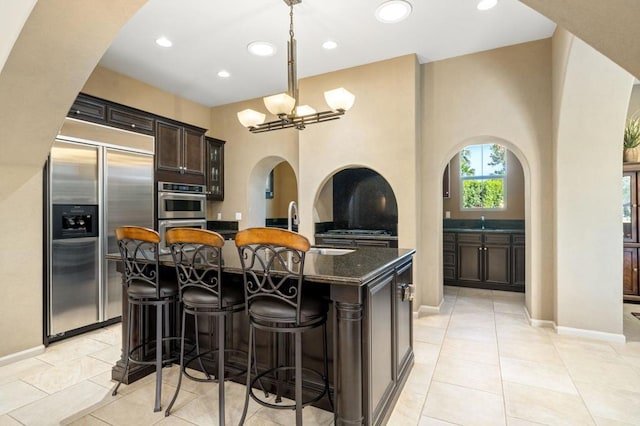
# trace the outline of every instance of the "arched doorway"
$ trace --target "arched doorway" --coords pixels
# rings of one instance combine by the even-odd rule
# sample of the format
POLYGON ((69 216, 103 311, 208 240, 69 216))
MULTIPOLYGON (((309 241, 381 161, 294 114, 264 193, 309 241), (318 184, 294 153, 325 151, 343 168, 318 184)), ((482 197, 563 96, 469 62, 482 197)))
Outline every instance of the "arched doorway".
MULTIPOLYGON (((283 211, 286 228, 286 209, 290 201, 297 201, 298 188, 297 177, 289 162, 284 158, 277 156, 272 156, 261 159, 255 166, 251 172, 248 180, 247 197, 247 227, 263 227, 268 224, 267 219, 283 219, 280 217, 283 211)), ((271 221, 271 225, 278 225, 279 221, 271 221)))
MULTIPOLYGON (((459 288, 470 288, 529 293, 531 284, 526 271, 531 257, 526 231, 526 223, 529 218, 528 182, 526 164, 520 161, 521 155, 513 144, 502 139, 483 136, 466 140, 456 145, 456 150, 450 155, 449 160, 443 167, 442 240, 442 257, 443 285, 459 288)), ((525 305, 530 309, 531 295, 527 293, 525 305)))

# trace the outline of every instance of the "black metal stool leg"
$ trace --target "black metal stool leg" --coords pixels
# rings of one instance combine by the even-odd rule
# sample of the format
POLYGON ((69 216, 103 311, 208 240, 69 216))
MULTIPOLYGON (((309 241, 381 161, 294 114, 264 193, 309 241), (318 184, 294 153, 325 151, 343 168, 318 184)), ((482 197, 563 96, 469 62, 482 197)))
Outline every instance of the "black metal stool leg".
POLYGON ((162 305, 156 304, 156 386, 155 399, 154 412, 157 412, 161 410, 161 392, 162 378, 163 352, 162 329, 163 331, 162 305))
POLYGON ((127 329, 127 337, 124 354, 125 362, 123 373, 119 381, 113 391, 111 396, 115 396, 127 373, 129 368, 130 358, 131 339, 132 333, 132 326, 133 322, 132 320, 133 308, 131 303, 128 303, 127 329))
POLYGON ((301 332, 294 333, 295 345, 295 385, 296 419, 296 426, 302 426, 302 336, 301 332))
POLYGON ((181 338, 180 342, 181 346, 180 350, 180 354, 179 375, 177 387, 173 397, 170 403, 165 412, 165 416, 168 416, 176 400, 181 387, 183 372, 184 361, 185 333, 186 313, 183 309, 181 329, 181 338))
MULTIPOLYGON (((200 365, 201 370, 206 376, 207 380, 211 380, 211 377, 204 365, 200 356, 200 352, 199 335, 198 314, 194 312, 193 317, 194 315, 194 331, 195 335, 196 353, 197 358, 200 365)), ((183 369, 187 367, 182 366, 183 369)))
POLYGON ((225 374, 225 351, 225 316, 222 315, 217 318, 218 324, 218 353, 219 351, 218 360, 218 376, 219 398, 219 426, 225 426, 225 384, 224 380, 225 374))
POLYGON ((248 345, 247 368, 247 375, 246 386, 245 401, 242 416, 239 424, 243 425, 245 421, 249 402, 249 398, 251 389, 251 373, 250 375, 251 368, 252 358, 254 354, 254 342, 255 338, 254 333, 254 328, 250 323, 249 328, 249 340, 248 345))

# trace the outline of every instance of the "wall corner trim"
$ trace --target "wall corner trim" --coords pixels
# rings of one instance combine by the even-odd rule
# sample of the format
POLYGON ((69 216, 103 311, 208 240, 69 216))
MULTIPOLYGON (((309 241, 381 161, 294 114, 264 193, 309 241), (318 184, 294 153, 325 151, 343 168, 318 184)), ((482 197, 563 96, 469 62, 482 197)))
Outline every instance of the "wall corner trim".
POLYGON ((439 314, 441 310, 441 308, 444 302, 443 298, 438 306, 424 305, 420 305, 417 311, 414 311, 414 318, 419 318, 426 315, 433 314, 439 314))
POLYGON ((524 309, 527 322, 532 326, 534 327, 551 328, 556 329, 556 325, 554 321, 545 320, 533 319, 530 315, 529 311, 525 305, 525 309, 524 309))
POLYGON ((610 333, 593 330, 575 328, 571 327, 557 326, 556 331, 558 335, 570 336, 594 339, 614 343, 626 343, 626 337, 622 334, 610 333))
POLYGON ((18 352, 1 357, 0 358, 0 367, 6 365, 19 361, 33 357, 41 354, 45 352, 45 345, 40 345, 35 347, 18 352))

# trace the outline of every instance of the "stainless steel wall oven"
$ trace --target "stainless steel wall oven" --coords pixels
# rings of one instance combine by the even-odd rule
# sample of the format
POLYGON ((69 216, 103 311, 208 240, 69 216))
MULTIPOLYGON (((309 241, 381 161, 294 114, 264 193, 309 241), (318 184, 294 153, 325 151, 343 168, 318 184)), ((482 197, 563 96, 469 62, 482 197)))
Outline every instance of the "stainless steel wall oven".
POLYGON ((185 227, 206 229, 206 187, 203 185, 197 185, 166 182, 158 182, 158 231, 161 237, 160 253, 170 253, 166 244, 165 235, 167 231, 174 228, 185 227))
POLYGON ((206 218, 206 197, 204 185, 197 185, 163 182, 158 182, 158 219, 181 219, 206 218))

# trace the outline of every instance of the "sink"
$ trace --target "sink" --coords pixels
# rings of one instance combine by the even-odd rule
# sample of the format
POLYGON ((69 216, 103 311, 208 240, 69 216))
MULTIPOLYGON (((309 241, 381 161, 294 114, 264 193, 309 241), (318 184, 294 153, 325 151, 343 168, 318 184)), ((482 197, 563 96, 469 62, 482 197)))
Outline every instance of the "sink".
POLYGON ((351 253, 355 251, 354 249, 329 248, 311 247, 308 251, 308 253, 318 254, 325 255, 343 255, 351 253))

